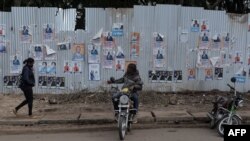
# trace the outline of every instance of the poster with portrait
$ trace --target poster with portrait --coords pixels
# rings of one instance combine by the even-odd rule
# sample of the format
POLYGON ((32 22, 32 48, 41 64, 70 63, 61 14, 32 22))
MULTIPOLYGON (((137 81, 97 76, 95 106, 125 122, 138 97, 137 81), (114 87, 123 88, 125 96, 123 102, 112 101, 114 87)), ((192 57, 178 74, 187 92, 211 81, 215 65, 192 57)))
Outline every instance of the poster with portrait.
POLYGON ((182 43, 187 43, 188 41, 189 33, 188 29, 182 29, 180 34, 179 35, 179 41, 182 43))
POLYGON ((166 82, 167 82, 167 71, 161 71, 163 70, 159 71, 159 82, 163 83, 166 82))
POLYGON ((125 59, 122 59, 116 58, 115 63, 115 67, 116 71, 125 71, 125 59))
POLYGON ((156 71, 155 71, 149 70, 151 71, 148 71, 149 82, 150 82, 154 83, 158 81, 158 77, 156 73, 156 71))
POLYGON ((56 86, 57 82, 57 80, 56 76, 48 76, 47 79, 48 80, 47 83, 47 88, 56 88, 57 84, 56 86))
POLYGON ((43 28, 43 39, 45 42, 48 41, 53 41, 55 36, 54 28, 54 24, 48 23, 46 24, 44 24, 42 28, 43 28))
POLYGON ((172 82, 173 80, 173 71, 166 71, 166 81, 168 82, 172 82))
POLYGON ((250 32, 250 19, 248 15, 248 32, 250 32))
POLYGON ((44 60, 56 60, 56 51, 51 48, 47 45, 43 45, 43 56, 44 60))
POLYGON ((73 67, 69 70, 72 70, 73 73, 82 73, 82 66, 80 61, 72 61, 71 63, 71 67, 73 67))
POLYGON ((38 86, 43 88, 47 88, 48 81, 48 77, 46 76, 39 76, 38 79, 38 86))
POLYGON ((72 61, 84 61, 85 57, 84 58, 85 51, 85 47, 83 43, 81 44, 73 44, 72 51, 73 52, 72 61))
POLYGON ((213 73, 212 68, 206 68, 205 71, 205 80, 213 80, 213 73))
POLYGON ((137 58, 138 57, 140 52, 140 48, 139 44, 134 43, 132 44, 131 45, 130 50, 130 54, 131 58, 137 58))
POLYGON ((0 24, 0 36, 5 36, 6 34, 6 25, 4 24, 0 24))
POLYGON ((131 44, 140 44, 140 33, 138 32, 132 32, 131 35, 131 39, 130 40, 131 44))
POLYGON ((20 35, 20 39, 21 43, 32 43, 32 35, 33 37, 32 32, 31 26, 26 25, 22 25, 24 26, 20 27, 19 31, 20 35))
POLYGON ((41 74, 47 74, 48 72, 48 62, 44 61, 40 61, 39 63, 38 61, 38 73, 41 74))
POLYGON ((22 67, 21 64, 22 66, 22 61, 20 60, 22 60, 20 55, 13 55, 11 56, 10 57, 10 73, 12 74, 19 73, 22 71, 22 67))
POLYGON ((196 72, 195 68, 189 68, 187 73, 188 79, 189 80, 195 80, 196 78, 196 72))
POLYGON ((243 55, 241 51, 237 51, 234 53, 233 60, 234 58, 233 62, 236 64, 243 64, 243 55))
POLYGON ((175 70, 174 73, 174 81, 177 82, 182 82, 183 77, 182 76, 182 71, 180 70, 175 70))
POLYGON ((114 57, 115 55, 112 49, 108 48, 104 49, 103 50, 103 68, 112 69, 114 64, 114 57))
POLYGON ((230 34, 229 33, 225 33, 227 34, 223 35, 223 47, 225 48, 229 48, 230 46, 230 34))
POLYGON ((125 71, 126 71, 129 64, 133 64, 137 65, 137 62, 135 61, 125 61, 125 71))
POLYGON ((209 49, 210 45, 210 36, 209 32, 201 32, 199 38, 199 43, 198 41, 199 45, 199 49, 209 49))
POLYGON ((123 23, 113 23, 112 30, 112 36, 116 37, 116 36, 120 37, 118 36, 123 36, 124 35, 123 31, 123 29, 124 31, 123 26, 124 28, 123 23))
POLYGON ((97 46, 93 44, 89 44, 88 47, 88 63, 100 63, 100 48, 102 47, 98 46, 97 46))
POLYGON ((201 21, 200 28, 201 33, 202 32, 206 31, 209 32, 209 25, 208 20, 204 19, 202 19, 201 21))
POLYGON ((207 50, 200 50, 198 53, 197 63, 197 67, 210 67, 211 66, 210 57, 209 58, 210 54, 208 53, 211 53, 207 50))
POLYGON ((164 46, 164 35, 160 33, 154 32, 153 35, 153 47, 156 48, 163 48, 164 46))
POLYGON ((248 53, 247 56, 247 65, 250 66, 250 53, 248 53))
POLYGON ((165 62, 164 57, 165 59, 165 52, 164 48, 154 48, 153 51, 154 63, 154 67, 159 68, 165 67, 164 66, 165 62))
POLYGON ((0 44, 0 53, 6 53, 7 51, 7 45, 6 41, 2 41, 1 39, 0 44))
POLYGON ((57 49, 60 51, 66 51, 71 49, 71 45, 70 47, 71 44, 68 42, 62 42, 57 44, 57 49))
POLYGON ((224 66, 229 66, 230 64, 229 54, 227 54, 226 50, 222 50, 221 52, 220 50, 220 62, 221 66, 226 67, 224 66))
POLYGON ((222 80, 223 78, 223 68, 221 68, 215 67, 215 69, 214 76, 216 80, 222 80))
POLYGON ((18 80, 18 76, 4 76, 4 86, 8 88, 18 87, 17 86, 18 82, 17 84, 18 80))
POLYGON ((104 32, 102 35, 103 45, 104 47, 109 48, 113 48, 115 44, 114 43, 115 41, 113 37, 112 38, 112 33, 110 32, 104 32))
POLYGON ((211 40, 211 47, 210 45, 211 49, 216 50, 218 50, 222 48, 221 34, 220 36, 220 34, 217 34, 213 35, 213 36, 211 40))
POLYGON ((41 44, 34 44, 30 46, 30 53, 31 53, 30 57, 34 58, 34 60, 43 60, 43 54, 44 56, 43 49, 43 45, 41 44))
POLYGON ((73 66, 71 62, 72 61, 66 60, 64 61, 64 65, 63 72, 66 73, 70 73, 74 70, 72 70, 73 66))
POLYGON ((100 64, 89 64, 89 80, 92 81, 99 81, 100 79, 100 64))
POLYGON ((197 19, 192 19, 191 24, 191 32, 199 32, 200 31, 200 27, 199 20, 197 19))
POLYGON ((51 62, 46 62, 48 63, 47 66, 47 74, 53 75, 57 73, 56 72, 57 65, 55 61, 49 61, 51 62))
POLYGON ((57 88, 62 89, 66 88, 65 87, 65 77, 57 77, 56 80, 56 84, 57 88))

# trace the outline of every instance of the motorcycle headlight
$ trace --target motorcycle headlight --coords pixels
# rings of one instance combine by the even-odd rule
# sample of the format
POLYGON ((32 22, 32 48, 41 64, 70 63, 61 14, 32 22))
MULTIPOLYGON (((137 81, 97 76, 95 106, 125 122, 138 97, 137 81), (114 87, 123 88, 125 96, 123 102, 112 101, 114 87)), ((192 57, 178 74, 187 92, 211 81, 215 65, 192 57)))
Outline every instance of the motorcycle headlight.
POLYGON ((243 100, 239 100, 238 105, 239 107, 243 107, 243 100))
POLYGON ((123 104, 127 104, 129 100, 129 97, 125 95, 122 95, 120 98, 120 103, 123 104))

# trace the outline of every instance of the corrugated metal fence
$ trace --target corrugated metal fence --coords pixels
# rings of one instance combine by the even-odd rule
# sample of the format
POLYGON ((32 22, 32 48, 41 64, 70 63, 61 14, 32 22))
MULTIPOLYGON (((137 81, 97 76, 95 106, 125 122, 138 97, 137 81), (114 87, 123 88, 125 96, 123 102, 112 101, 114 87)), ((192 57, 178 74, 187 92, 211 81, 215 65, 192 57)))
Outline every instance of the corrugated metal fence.
MULTIPOLYGON (((223 68, 224 74, 222 80, 218 80, 204 81, 204 69, 196 68, 197 76, 196 80, 192 81, 187 81, 187 69, 186 65, 187 57, 187 50, 197 48, 197 40, 199 36, 200 32, 190 32, 191 19, 204 19, 208 20, 209 24, 210 33, 220 33, 229 32, 232 37, 235 37, 236 41, 230 51, 240 51, 243 53, 244 63, 242 66, 249 70, 247 63, 248 55, 250 51, 248 47, 250 43, 250 32, 248 32, 248 26, 247 19, 244 23, 244 16, 231 16, 223 11, 209 11, 202 8, 184 7, 173 5, 159 5, 155 6, 136 6, 132 9, 92 8, 86 8, 86 31, 79 30, 74 31, 76 13, 76 9, 68 9, 64 10, 55 8, 41 8, 31 7, 27 8, 13 7, 11 12, 0 12, 0 24, 6 24, 6 36, 0 38, 9 41, 10 47, 6 53, 1 53, 0 70, 0 91, 4 93, 14 93, 20 91, 16 88, 7 88, 3 86, 3 76, 10 75, 10 56, 17 54, 21 55, 23 59, 28 57, 28 50, 31 44, 45 44, 57 51, 57 68, 56 76, 66 78, 66 84, 65 89, 56 89, 35 87, 35 93, 68 93, 88 88, 88 90, 101 90, 109 88, 105 83, 110 76, 121 77, 124 72, 118 72, 114 69, 102 69, 102 62, 100 66, 101 81, 89 81, 88 76, 88 63, 86 58, 82 65, 83 72, 78 74, 66 74, 63 72, 64 60, 71 60, 72 56, 72 51, 64 52, 58 51, 56 45, 60 42, 69 41, 72 43, 85 43, 85 47, 90 43, 91 39, 102 27, 104 31, 111 31, 113 23, 119 22, 124 24, 124 36, 114 38, 117 45, 123 48, 127 60, 133 60, 137 61, 138 67, 142 78, 144 82, 144 90, 168 91, 177 90, 175 91, 194 90, 205 91, 213 89, 225 90, 229 90, 226 85, 234 74, 239 69, 239 65, 234 65, 223 68), (153 32, 158 32, 164 35, 167 44, 165 64, 160 70, 182 70, 184 80, 180 83, 151 83, 148 78, 148 71, 153 69, 153 58, 152 54, 153 36, 153 32), (140 32, 141 36, 140 41, 140 55, 136 59, 130 58, 130 36, 131 32, 140 32), (45 43, 42 39, 42 26, 47 23, 51 23, 55 25, 56 37, 54 41, 45 43), (33 43, 22 43, 21 44, 18 29, 24 25, 28 25, 32 26, 33 34, 33 43), (188 29, 188 43, 180 43, 179 36, 183 29, 188 29)), ((248 74, 246 82, 236 85, 240 91, 249 91, 250 81, 248 74)), ((196 52, 188 57, 191 61, 190 67, 195 67, 197 56, 196 52)), ((36 63, 36 79, 38 79, 38 63, 36 63)), ((87 48, 85 48, 85 55, 87 57, 87 48)))

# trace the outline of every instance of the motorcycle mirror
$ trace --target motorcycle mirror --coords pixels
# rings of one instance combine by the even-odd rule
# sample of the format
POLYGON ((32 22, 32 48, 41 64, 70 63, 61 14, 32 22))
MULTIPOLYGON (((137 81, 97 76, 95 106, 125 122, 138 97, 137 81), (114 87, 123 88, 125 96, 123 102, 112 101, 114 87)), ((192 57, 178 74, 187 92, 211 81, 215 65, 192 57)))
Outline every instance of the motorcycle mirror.
POLYGON ((235 83, 236 82, 236 78, 234 77, 232 77, 231 80, 232 83, 235 83))

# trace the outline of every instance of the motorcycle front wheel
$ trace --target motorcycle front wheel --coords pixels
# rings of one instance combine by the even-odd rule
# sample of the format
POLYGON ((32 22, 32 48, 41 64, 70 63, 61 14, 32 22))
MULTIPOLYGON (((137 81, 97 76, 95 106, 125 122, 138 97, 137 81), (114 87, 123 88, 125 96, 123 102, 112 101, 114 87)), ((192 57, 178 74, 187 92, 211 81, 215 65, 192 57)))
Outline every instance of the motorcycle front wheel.
POLYGON ((217 129, 217 131, 220 136, 224 136, 224 126, 227 125, 240 125, 242 121, 241 120, 239 117, 235 116, 232 117, 230 121, 229 118, 229 116, 227 116, 223 118, 218 122, 217 129))
POLYGON ((124 140, 126 133, 127 127, 126 123, 127 125, 126 121, 126 117, 121 116, 119 119, 119 134, 120 140, 124 140))

